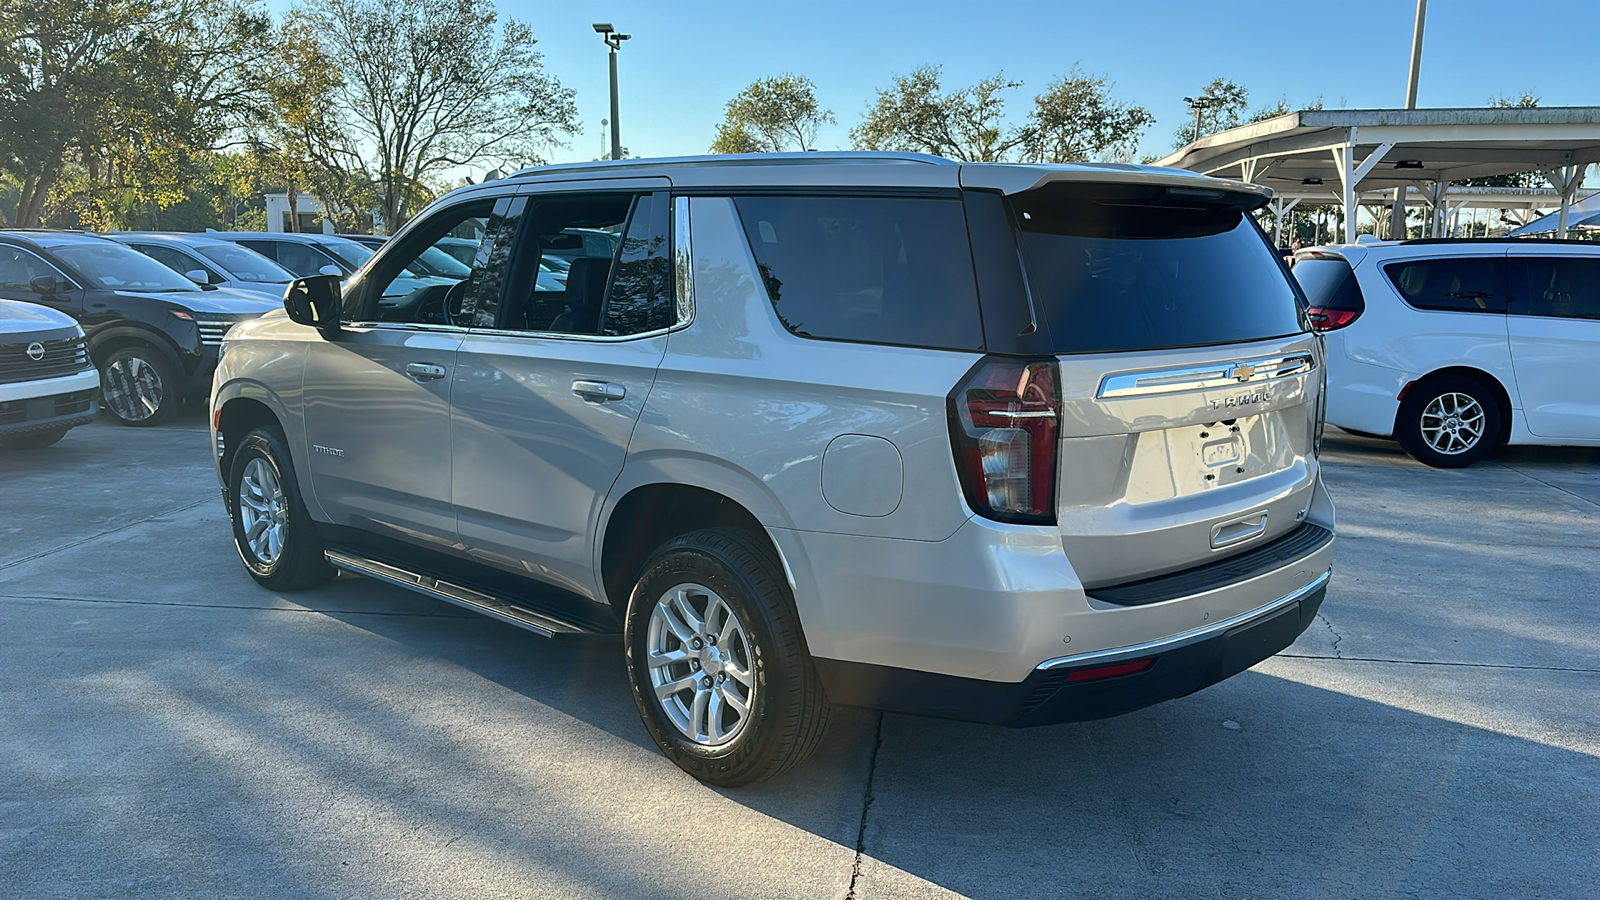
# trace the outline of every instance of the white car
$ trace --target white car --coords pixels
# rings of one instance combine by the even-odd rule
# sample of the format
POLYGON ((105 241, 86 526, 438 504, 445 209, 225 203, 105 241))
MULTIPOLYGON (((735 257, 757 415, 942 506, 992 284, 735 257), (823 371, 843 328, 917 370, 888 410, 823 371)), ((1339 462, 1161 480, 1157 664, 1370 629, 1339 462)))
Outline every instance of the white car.
POLYGON ((98 412, 99 375, 89 354, 83 330, 70 315, 36 304, 0 299, 0 446, 10 450, 40 449, 57 443, 71 428, 92 422, 98 412))
POLYGON ((1293 271, 1307 296, 1313 325, 1326 336, 1328 359, 1327 422, 1357 434, 1396 438, 1413 457, 1436 468, 1469 466, 1501 444, 1600 446, 1600 245, 1583 241, 1483 240, 1419 240, 1311 248, 1297 253, 1293 271))

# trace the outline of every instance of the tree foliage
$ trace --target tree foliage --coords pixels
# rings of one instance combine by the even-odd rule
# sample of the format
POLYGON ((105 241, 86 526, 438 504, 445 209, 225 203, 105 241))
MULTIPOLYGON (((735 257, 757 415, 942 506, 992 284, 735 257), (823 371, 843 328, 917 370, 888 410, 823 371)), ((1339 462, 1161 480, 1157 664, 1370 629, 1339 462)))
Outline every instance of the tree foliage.
POLYGON ((1242 123, 1248 106, 1249 92, 1245 87, 1225 78, 1218 77, 1212 80, 1195 98, 1208 104, 1200 112, 1198 134, 1192 111, 1189 119, 1174 133, 1174 149, 1180 148, 1202 137, 1238 126, 1242 123))
POLYGON ((755 81, 727 103, 724 120, 711 147, 713 153, 805 151, 815 149, 821 128, 836 122, 833 112, 822 108, 815 95, 815 86, 810 79, 788 73, 755 81))
POLYGON ((104 227, 135 222, 181 202, 189 202, 206 153, 235 141, 266 101, 261 80, 270 76, 270 18, 251 0, 6 0, 0 11, 0 166, 19 183, 18 225, 39 224, 51 200, 75 222, 104 227))
POLYGON ((1022 86, 999 73, 967 87, 946 91, 941 86, 942 69, 938 66, 923 66, 907 76, 896 77, 891 88, 881 91, 851 135, 857 149, 920 151, 964 161, 1002 161, 1069 162, 1111 157, 1124 158, 1131 153, 1143 129, 1155 120, 1146 109, 1112 99, 1109 80, 1076 69, 1050 83, 1045 92, 1035 97, 1032 109, 1022 123, 1007 124, 1003 92, 1022 86))
POLYGON ((1008 81, 1000 74, 981 80, 975 85, 946 92, 941 88, 942 66, 934 65, 919 67, 909 75, 895 77, 893 86, 880 92, 860 123, 849 133, 856 149, 923 152, 963 161, 1000 161, 1022 146, 1026 138, 1023 127, 1005 127, 1003 92, 1020 86, 1020 82, 1008 81))
POLYGON ((365 173, 376 187, 386 226, 393 231, 430 197, 429 181, 450 168, 485 163, 505 168, 540 161, 543 151, 579 129, 573 92, 546 72, 529 25, 517 19, 500 20, 491 0, 308 0, 294 12, 303 25, 303 37, 339 75, 330 84, 307 86, 321 110, 306 110, 306 115, 326 114, 329 145, 339 151, 322 163, 352 183, 365 173))
POLYGON ((1075 67, 1069 74, 1053 81, 1044 93, 1037 96, 1026 126, 1027 137, 1023 144, 1023 158, 1030 162, 1057 163, 1095 160, 1110 157, 1123 161, 1131 157, 1143 130, 1154 122, 1154 116, 1144 108, 1114 99, 1110 96, 1111 85, 1107 78, 1085 73, 1075 67))

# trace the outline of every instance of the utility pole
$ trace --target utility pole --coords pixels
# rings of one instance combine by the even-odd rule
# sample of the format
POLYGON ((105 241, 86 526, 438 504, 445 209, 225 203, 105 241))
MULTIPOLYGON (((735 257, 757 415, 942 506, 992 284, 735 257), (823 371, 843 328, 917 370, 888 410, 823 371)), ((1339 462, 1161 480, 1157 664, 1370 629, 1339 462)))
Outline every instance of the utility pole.
POLYGON ((1182 98, 1189 105, 1195 116, 1194 134, 1192 142, 1199 140, 1201 136, 1202 120, 1203 111, 1211 108, 1220 104, 1220 98, 1204 95, 1197 98, 1188 97, 1182 98))
POLYGON ((611 144, 611 159, 619 161, 622 157, 622 147, 620 137, 619 99, 618 86, 618 52, 621 42, 630 39, 631 35, 617 33, 610 23, 593 23, 594 30, 601 35, 609 49, 610 102, 611 144))
MULTIPOLYGON (((1417 0, 1417 6, 1405 104, 1405 108, 1409 110, 1416 108, 1427 0, 1417 0)), ((1390 240, 1401 240, 1407 237, 1406 211, 1405 200, 1407 187, 1403 185, 1395 188, 1395 198, 1392 206, 1389 236, 1390 240)))
POLYGON ((1417 96, 1427 0, 1417 0, 1417 6, 1405 108, 1414 110, 1417 106, 1417 96))

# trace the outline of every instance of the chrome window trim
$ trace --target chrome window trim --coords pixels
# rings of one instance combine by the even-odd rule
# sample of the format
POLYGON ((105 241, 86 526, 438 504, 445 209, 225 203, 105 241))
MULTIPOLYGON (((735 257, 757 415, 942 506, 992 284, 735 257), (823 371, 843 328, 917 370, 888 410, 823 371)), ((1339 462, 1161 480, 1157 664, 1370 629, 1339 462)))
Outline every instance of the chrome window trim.
POLYGON ((1263 357, 1210 365, 1141 371, 1105 376, 1095 397, 1099 400, 1176 393, 1198 390, 1241 386, 1306 374, 1315 369, 1315 360, 1309 352, 1281 356, 1263 357), (1250 370, 1241 377, 1242 367, 1250 370))
POLYGON ((674 327, 684 327, 692 322, 695 308, 694 297, 692 240, 691 233, 690 200, 687 196, 678 196, 674 200, 672 231, 673 235, 673 260, 675 291, 676 322, 674 327))
POLYGON ((478 335, 509 337, 530 337, 604 343, 616 343, 651 338, 664 335, 683 326, 675 326, 627 335, 591 335, 557 332, 504 329, 471 328, 465 329, 469 334, 478 335))
POLYGON ((1135 659, 1181 648, 1206 640, 1244 623, 1269 616, 1310 595, 1326 585, 1331 577, 1331 567, 1308 584, 1285 596, 1265 605, 1238 615, 1185 632, 1140 644, 1089 652, 1047 660, 1036 667, 1038 671, 1095 663, 1108 664, 1130 659, 1135 659))
POLYGON ((381 330, 450 333, 466 334, 470 329, 464 326, 440 325, 417 323, 404 323, 380 321, 349 321, 340 323, 343 328, 363 328, 381 330))

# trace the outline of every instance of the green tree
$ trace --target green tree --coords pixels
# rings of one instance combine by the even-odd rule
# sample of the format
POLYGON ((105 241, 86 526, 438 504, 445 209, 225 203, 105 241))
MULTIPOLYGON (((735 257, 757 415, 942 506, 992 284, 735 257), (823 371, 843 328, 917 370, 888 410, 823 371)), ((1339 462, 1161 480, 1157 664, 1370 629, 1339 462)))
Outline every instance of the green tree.
POLYGON ((336 66, 341 76, 328 95, 328 114, 357 140, 343 150, 357 154, 378 192, 385 224, 392 232, 430 195, 429 181, 451 168, 486 162, 504 168, 540 160, 540 152, 579 130, 573 92, 545 71, 529 25, 513 18, 501 22, 491 0, 309 0, 297 10, 324 56, 336 66))
POLYGON ((1021 82, 1010 81, 998 74, 971 86, 946 92, 941 88, 942 66, 932 65, 918 68, 908 76, 896 76, 892 87, 881 91, 860 122, 849 134, 856 149, 923 152, 963 161, 1001 161, 1025 145, 1031 133, 1023 126, 1006 127, 1002 92, 1019 87, 1021 82))
POLYGON ((1154 116, 1144 108, 1114 99, 1110 96, 1111 85, 1107 78, 1085 73, 1075 67, 1069 74, 1053 81, 1044 93, 1037 96, 1025 129, 1027 136, 1023 143, 1022 158, 1030 162, 1055 163, 1095 160, 1110 157, 1125 160, 1131 156, 1144 129, 1154 122, 1154 116))
MULTIPOLYGON (((1464 185, 1482 187, 1533 187, 1545 184, 1546 180, 1541 173, 1536 170, 1522 172, 1465 179, 1459 182, 1464 185)), ((1490 108, 1515 109, 1538 108, 1541 99, 1530 91, 1524 91, 1519 96, 1513 97, 1502 94, 1489 98, 1486 105, 1490 108)), ((1507 221, 1503 209, 1501 213, 1501 221, 1507 221)))
POLYGON ((719 124, 717 136, 711 147, 712 153, 807 151, 815 148, 818 135, 822 127, 837 122, 832 112, 822 108, 815 95, 815 85, 807 78, 790 73, 753 82, 726 104, 724 123, 719 124))

